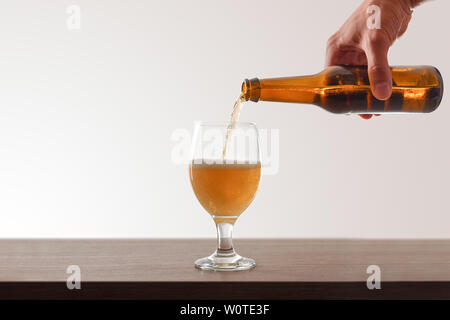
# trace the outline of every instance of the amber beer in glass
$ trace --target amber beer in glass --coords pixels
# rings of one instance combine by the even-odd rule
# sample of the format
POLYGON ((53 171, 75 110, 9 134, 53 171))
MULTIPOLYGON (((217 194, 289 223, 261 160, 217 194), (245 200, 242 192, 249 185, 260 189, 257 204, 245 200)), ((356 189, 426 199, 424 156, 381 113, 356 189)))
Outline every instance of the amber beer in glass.
POLYGON ((237 122, 233 124, 233 129, 229 131, 229 125, 225 123, 208 123, 202 122, 197 124, 194 135, 192 160, 189 166, 189 174, 192 187, 197 199, 203 207, 211 216, 216 224, 217 232, 217 250, 212 255, 197 260, 194 265, 200 269, 220 271, 229 271, 244 270, 252 268, 256 265, 253 259, 243 257, 236 253, 232 244, 232 230, 237 219, 247 208, 253 200, 258 189, 261 175, 261 167, 258 140, 258 132, 254 124, 237 122), (224 145, 228 149, 224 153, 224 145))
POLYGON ((198 164, 192 163, 190 167, 190 177, 193 189, 198 200, 205 209, 212 217, 216 223, 226 222, 234 224, 239 215, 248 207, 253 200, 259 185, 261 167, 260 163, 248 164, 229 164, 225 163, 221 164, 213 163, 212 164, 202 163, 198 164))
POLYGON ((346 113, 369 114, 398 113, 426 113, 434 111, 440 104, 443 94, 443 82, 440 72, 433 66, 405 66, 391 67, 392 79, 392 96, 386 100, 378 100, 371 94, 367 66, 331 66, 316 75, 266 79, 246 79, 242 84, 242 95, 246 101, 269 101, 314 104, 330 112, 339 114, 346 113))

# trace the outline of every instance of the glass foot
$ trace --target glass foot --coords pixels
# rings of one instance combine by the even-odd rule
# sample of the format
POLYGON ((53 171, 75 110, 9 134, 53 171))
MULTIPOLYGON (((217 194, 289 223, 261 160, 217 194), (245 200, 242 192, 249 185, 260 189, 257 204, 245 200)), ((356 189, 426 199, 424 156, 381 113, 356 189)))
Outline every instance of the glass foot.
POLYGON ((195 261, 195 267, 203 270, 222 271, 235 271, 246 270, 254 268, 257 265, 253 259, 247 258, 241 256, 236 253, 229 255, 218 255, 216 251, 215 253, 208 257, 202 258, 195 261))

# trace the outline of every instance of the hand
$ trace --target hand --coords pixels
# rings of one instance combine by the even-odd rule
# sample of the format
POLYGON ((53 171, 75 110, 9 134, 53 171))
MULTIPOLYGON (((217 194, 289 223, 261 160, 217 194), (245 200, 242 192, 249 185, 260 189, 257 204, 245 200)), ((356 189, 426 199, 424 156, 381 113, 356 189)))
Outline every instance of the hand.
MULTIPOLYGON (((367 65, 372 94, 379 100, 386 100, 391 96, 392 90, 392 78, 387 57, 388 51, 393 42, 405 32, 411 17, 412 12, 411 8, 419 3, 417 0, 365 0, 356 10, 338 31, 330 37, 327 43, 326 58, 326 66, 333 65, 367 65), (370 5, 377 5, 380 9, 379 13, 380 20, 379 29, 375 28, 369 28, 367 24, 367 20, 373 18, 367 11, 370 5)), ((363 118, 370 119, 372 115, 362 115, 363 118)))

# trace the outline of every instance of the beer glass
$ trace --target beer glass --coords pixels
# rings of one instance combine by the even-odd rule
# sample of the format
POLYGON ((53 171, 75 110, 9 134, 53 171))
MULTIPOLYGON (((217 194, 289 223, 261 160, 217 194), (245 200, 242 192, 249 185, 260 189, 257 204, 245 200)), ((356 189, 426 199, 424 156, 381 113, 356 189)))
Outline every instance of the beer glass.
POLYGON ((238 217, 252 202, 259 186, 261 171, 258 131, 254 123, 236 122, 231 129, 227 123, 209 122, 200 122, 196 124, 193 139, 191 161, 189 168, 190 179, 195 195, 202 206, 211 216, 216 224, 217 234, 217 250, 210 256, 196 260, 195 265, 199 269, 221 271, 233 271, 250 269, 255 267, 255 260, 241 256, 233 249, 232 236, 233 227, 238 217))

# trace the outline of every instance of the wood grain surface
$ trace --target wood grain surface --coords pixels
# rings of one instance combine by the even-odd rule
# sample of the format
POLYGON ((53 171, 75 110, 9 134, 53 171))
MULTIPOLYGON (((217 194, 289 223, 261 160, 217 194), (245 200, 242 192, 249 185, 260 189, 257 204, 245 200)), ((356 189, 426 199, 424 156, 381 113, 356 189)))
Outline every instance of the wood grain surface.
POLYGON ((143 239, 131 240, 115 239, 89 240, 51 239, 47 240, 17 239, 0 240, 0 298, 77 299, 105 298, 120 299, 356 299, 450 298, 450 240, 336 240, 330 239, 308 240, 292 239, 274 240, 260 239, 235 241, 235 247, 240 254, 256 259, 257 267, 251 271, 229 272, 200 271, 194 268, 195 259, 211 254, 215 248, 215 239, 143 239), (68 290, 66 286, 67 275, 66 270, 69 265, 78 265, 81 270, 82 290, 68 290), (381 290, 368 290, 366 284, 368 276, 367 269, 368 265, 378 265, 381 269, 381 290))

